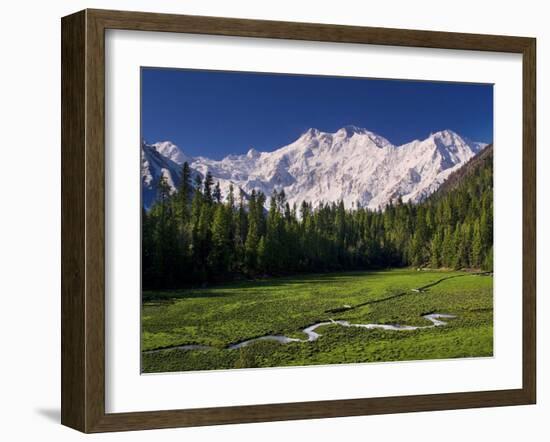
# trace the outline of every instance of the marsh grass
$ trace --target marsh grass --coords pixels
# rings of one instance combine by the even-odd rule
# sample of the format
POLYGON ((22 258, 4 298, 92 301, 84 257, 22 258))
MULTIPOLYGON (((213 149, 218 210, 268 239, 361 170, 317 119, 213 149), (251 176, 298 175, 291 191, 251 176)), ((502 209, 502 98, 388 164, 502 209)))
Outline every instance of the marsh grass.
POLYGON ((142 310, 142 351, 187 344, 199 344, 215 347, 206 351, 165 350, 160 352, 142 354, 142 368, 144 372, 155 372, 350 363, 491 356, 493 349, 492 327, 493 321, 492 277, 482 277, 465 272, 400 270, 295 276, 269 280, 247 281, 215 287, 174 291, 144 292, 142 310), (383 331, 327 325, 315 330, 323 336, 314 342, 281 344, 271 341, 259 341, 238 350, 225 350, 229 344, 268 334, 280 334, 304 339, 301 329, 319 321, 344 319, 352 323, 373 323, 419 325, 431 325, 422 315, 432 312, 453 314, 457 318, 448 320, 446 326, 413 331, 383 331), (443 281, 420 292, 411 291, 449 276, 458 276, 443 281), (353 307, 340 310, 345 305, 353 307))

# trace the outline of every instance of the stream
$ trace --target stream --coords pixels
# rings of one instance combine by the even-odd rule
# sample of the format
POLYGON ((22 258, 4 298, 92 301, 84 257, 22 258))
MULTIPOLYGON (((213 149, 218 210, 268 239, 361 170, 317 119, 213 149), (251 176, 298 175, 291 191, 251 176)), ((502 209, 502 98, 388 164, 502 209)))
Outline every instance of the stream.
POLYGON ((440 319, 452 319, 456 316, 447 314, 432 313, 421 316, 432 322, 432 325, 420 326, 414 326, 395 324, 378 324, 374 323, 364 324, 353 324, 343 320, 331 320, 316 323, 305 328, 301 331, 308 337, 306 339, 292 338, 281 335, 267 335, 239 342, 239 343, 229 345, 226 349, 237 349, 259 340, 274 340, 284 344, 292 342, 311 342, 317 340, 321 335, 315 331, 319 327, 334 324, 346 327, 356 327, 370 329, 378 329, 398 331, 411 331, 421 329, 425 329, 443 326, 448 324, 440 319))
MULTIPOLYGON (((318 339, 322 335, 314 331, 319 327, 333 324, 345 327, 356 327, 370 329, 377 329, 397 331, 410 331, 444 326, 448 323, 441 319, 451 319, 457 317, 453 315, 437 313, 432 313, 421 316, 432 323, 431 325, 421 326, 415 326, 396 324, 378 324, 374 323, 362 324, 353 324, 343 320, 333 320, 318 322, 306 327, 302 331, 307 337, 303 339, 289 337, 282 335, 266 335, 246 340, 229 345, 224 349, 231 350, 239 349, 257 341, 268 340, 276 341, 282 344, 287 344, 293 342, 312 342, 318 339)), ((153 353, 175 349, 182 350, 207 350, 214 349, 214 347, 203 345, 189 344, 191 345, 182 345, 167 347, 161 349, 151 350, 143 353, 153 353)))
MULTIPOLYGON (((457 317, 451 314, 433 313, 429 313, 421 316, 425 319, 431 322, 431 325, 419 326, 414 326, 398 324, 379 324, 375 323, 361 324, 353 324, 343 320, 330 320, 315 323, 301 330, 307 337, 303 339, 290 337, 283 335, 266 335, 245 340, 226 346, 225 349, 230 350, 239 349, 257 341, 267 340, 276 341, 282 344, 286 344, 294 342, 312 342, 318 339, 321 335, 315 331, 319 327, 333 324, 345 327, 356 327, 370 329, 378 329, 396 331, 410 331, 446 326, 448 324, 441 319, 452 319, 457 317)), ((337 313, 343 311, 352 310, 370 304, 378 303, 406 295, 407 291, 389 297, 365 302, 354 306, 345 305, 343 308, 338 308, 325 311, 325 313, 337 313)), ((155 353, 164 351, 177 349, 182 350, 209 350, 217 348, 212 346, 193 344, 181 345, 167 347, 146 351, 143 353, 155 353)), ((420 293, 446 280, 465 276, 469 275, 454 275, 448 277, 442 278, 419 288, 410 289, 414 292, 420 293)), ((492 272, 479 272, 469 274, 471 275, 492 276, 492 272)))

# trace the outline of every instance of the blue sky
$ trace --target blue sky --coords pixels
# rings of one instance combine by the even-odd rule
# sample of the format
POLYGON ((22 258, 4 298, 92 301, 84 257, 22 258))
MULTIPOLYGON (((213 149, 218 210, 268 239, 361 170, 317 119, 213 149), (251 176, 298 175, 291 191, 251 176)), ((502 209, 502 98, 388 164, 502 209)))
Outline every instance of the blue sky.
POLYGON ((330 133, 348 124, 363 127, 383 136, 396 145, 427 136, 432 132, 448 128, 475 141, 492 142, 493 132, 493 85, 439 82, 354 78, 172 69, 142 68, 142 138, 149 142, 169 140, 181 147, 187 155, 220 159, 229 154, 245 153, 252 147, 262 151, 270 151, 293 141, 311 127, 330 133))

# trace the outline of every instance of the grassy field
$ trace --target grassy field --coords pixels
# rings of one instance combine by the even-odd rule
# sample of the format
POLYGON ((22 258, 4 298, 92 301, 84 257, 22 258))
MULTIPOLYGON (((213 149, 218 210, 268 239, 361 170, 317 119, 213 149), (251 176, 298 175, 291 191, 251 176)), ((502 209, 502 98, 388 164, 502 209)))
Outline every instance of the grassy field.
POLYGON ((176 291, 144 292, 142 311, 142 372, 154 372, 349 363, 491 356, 493 349, 493 277, 461 272, 400 270, 387 271, 306 275, 237 283, 209 288, 176 291), (295 342, 283 344, 273 341, 260 341, 236 350, 225 349, 228 345, 252 338, 272 334, 300 338, 307 337, 300 331, 313 323, 332 319, 348 321, 355 324, 375 323, 379 324, 432 325, 422 315, 434 312, 456 315, 456 319, 448 319, 446 326, 410 331, 389 331, 328 325, 315 330, 322 336, 313 342, 295 342), (213 347, 206 350, 185 350, 168 348, 189 343, 213 347), (411 290, 437 283, 419 292, 411 290))

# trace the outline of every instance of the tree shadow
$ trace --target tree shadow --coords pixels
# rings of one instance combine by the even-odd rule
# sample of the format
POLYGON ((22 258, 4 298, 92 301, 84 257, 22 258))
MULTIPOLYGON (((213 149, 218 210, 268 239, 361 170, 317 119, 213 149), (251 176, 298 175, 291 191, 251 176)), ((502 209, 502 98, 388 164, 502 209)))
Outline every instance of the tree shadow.
POLYGON ((142 304, 146 304, 149 306, 154 306, 156 305, 161 306, 173 303, 180 299, 211 298, 219 298, 233 296, 237 293, 230 290, 218 290, 210 292, 209 290, 216 288, 214 286, 203 289, 182 289, 164 290, 160 292, 144 293, 142 295, 142 304))
POLYGON ((373 270, 369 271, 357 271, 335 272, 317 273, 290 275, 284 275, 267 278, 260 278, 253 280, 244 280, 219 284, 213 284, 206 287, 198 288, 158 290, 160 291, 148 290, 144 291, 142 295, 142 303, 149 303, 173 301, 180 299, 211 298, 215 298, 228 297, 237 295, 239 290, 259 288, 271 289, 278 288, 285 288, 292 289, 294 286, 307 284, 312 286, 319 285, 323 285, 342 282, 342 278, 360 276, 367 274, 375 275, 378 271, 373 270))

